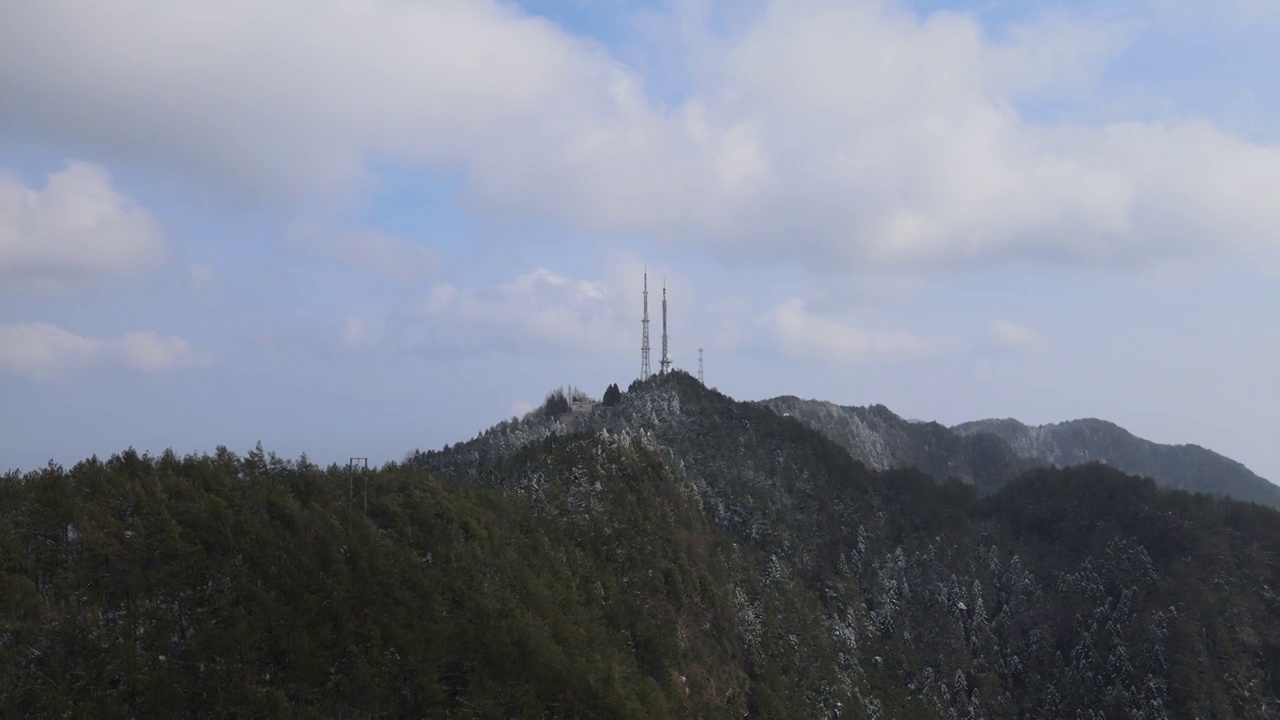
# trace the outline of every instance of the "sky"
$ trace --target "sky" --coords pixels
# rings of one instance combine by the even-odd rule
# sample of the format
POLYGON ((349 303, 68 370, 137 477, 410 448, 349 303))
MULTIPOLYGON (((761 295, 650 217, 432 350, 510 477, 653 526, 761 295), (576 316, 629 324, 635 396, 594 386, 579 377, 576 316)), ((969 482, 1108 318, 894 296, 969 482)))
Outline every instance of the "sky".
POLYGON ((642 276, 648 270, 656 368, 665 282, 673 364, 694 373, 703 347, 707 384, 741 400, 791 394, 849 405, 883 404, 905 417, 945 423, 1004 416, 1035 424, 1098 416, 1156 442, 1201 444, 1279 481, 1280 339, 1280 4, 1267 0, 1018 0, 655 0, 186 0, 0 2, 0 467, 26 470, 125 450, 196 452, 254 447, 325 463, 366 456, 376 464, 462 440, 539 404, 551 388, 572 384, 599 396, 609 383, 629 384, 639 374, 642 276))

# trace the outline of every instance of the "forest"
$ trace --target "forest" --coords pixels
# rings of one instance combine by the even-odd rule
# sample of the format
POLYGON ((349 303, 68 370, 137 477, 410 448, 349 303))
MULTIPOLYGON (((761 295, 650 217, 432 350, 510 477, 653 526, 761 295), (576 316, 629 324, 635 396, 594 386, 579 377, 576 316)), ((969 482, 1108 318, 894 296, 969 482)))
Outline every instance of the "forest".
POLYGON ((8 717, 411 717, 1268 718, 1280 714, 1279 514, 1271 508, 1167 488, 1098 464, 1028 471, 989 494, 909 468, 873 471, 808 426, 751 404, 738 403, 678 374, 633 385, 571 433, 545 412, 501 424, 473 440, 358 473, 263 451, 151 456, 133 451, 2 477, 0 493, 0 714, 8 717))

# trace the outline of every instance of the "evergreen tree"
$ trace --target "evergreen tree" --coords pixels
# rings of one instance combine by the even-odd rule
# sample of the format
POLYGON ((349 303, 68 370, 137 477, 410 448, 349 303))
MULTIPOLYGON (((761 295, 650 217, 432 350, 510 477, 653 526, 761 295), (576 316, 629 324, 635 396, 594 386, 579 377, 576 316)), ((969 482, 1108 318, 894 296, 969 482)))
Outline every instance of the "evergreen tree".
POLYGON ((621 404, 622 398, 621 392, 617 384, 615 383, 609 385, 604 393, 602 400, 602 404, 607 407, 613 407, 621 404))
POLYGON ((571 411, 571 406, 569 400, 564 391, 560 389, 556 389, 549 393, 546 398, 544 405, 544 412, 547 417, 555 418, 571 411))

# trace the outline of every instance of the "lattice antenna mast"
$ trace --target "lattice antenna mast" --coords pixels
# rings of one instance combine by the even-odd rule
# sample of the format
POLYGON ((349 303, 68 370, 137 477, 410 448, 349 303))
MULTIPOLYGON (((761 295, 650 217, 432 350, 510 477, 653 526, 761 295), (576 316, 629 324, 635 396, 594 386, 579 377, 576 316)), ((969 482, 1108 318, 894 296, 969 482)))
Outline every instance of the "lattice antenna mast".
POLYGON ((662 313, 663 332, 662 335, 662 357, 660 362, 662 374, 665 374, 670 370, 671 362, 668 351, 667 312, 667 303, 666 294, 665 279, 664 277, 663 286, 662 313))
POLYGON ((699 347, 698 351, 699 355, 698 360, 698 381, 705 386, 703 359, 703 348, 699 347))
POLYGON ((644 276, 643 305, 641 360, 642 364, 640 376, 641 381, 646 380, 651 376, 650 355, 649 324, 647 279, 647 267, 644 276))

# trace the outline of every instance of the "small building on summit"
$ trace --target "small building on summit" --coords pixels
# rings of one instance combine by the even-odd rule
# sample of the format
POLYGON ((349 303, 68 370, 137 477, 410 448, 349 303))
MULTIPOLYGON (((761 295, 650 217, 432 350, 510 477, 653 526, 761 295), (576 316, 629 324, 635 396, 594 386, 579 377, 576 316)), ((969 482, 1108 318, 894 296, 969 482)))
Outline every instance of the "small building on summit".
POLYGON ((558 422, 569 432, 576 432, 583 420, 592 416, 598 401, 585 397, 581 397, 569 402, 570 412, 560 414, 557 418, 558 422))

